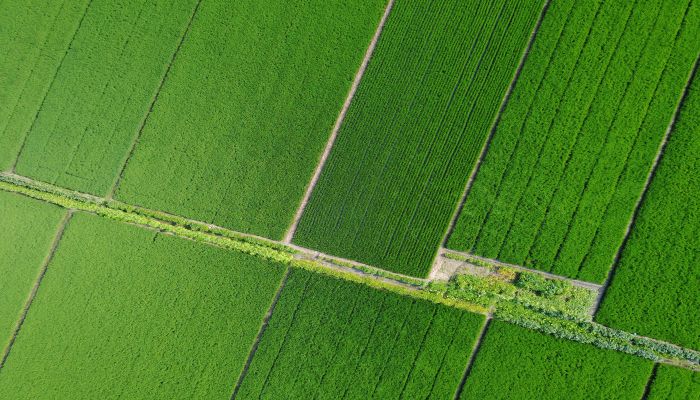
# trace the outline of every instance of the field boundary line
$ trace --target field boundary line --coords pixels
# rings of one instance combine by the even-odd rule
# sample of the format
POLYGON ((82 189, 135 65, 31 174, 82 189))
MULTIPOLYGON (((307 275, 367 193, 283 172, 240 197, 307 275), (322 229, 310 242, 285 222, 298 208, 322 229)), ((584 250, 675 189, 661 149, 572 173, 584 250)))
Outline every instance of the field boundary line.
POLYGON ((624 250, 629 240, 632 230, 640 213, 641 209, 659 165, 662 160, 667 144, 681 112, 682 106, 688 95, 691 82, 696 77, 700 58, 700 54, 697 56, 684 87, 677 101, 676 106, 650 168, 642 189, 633 208, 633 212, 628 222, 623 235, 623 239, 615 254, 613 261, 609 267, 607 276, 601 287, 600 293, 594 305, 594 309, 593 313, 594 319, 600 307, 615 274, 624 250))
POLYGON ((76 36, 82 26, 84 20, 93 1, 94 0, 90 0, 87 4, 85 9, 70 40, 60 61, 46 90, 38 107, 31 125, 24 134, 16 156, 8 172, 15 173, 18 162, 27 142, 29 135, 35 126, 41 111, 44 107, 45 102, 53 86, 66 58, 72 47, 76 36))
POLYGON ((359 68, 356 73, 353 81, 327 142, 302 199, 298 207, 291 224, 284 236, 283 243, 291 243, 303 213, 310 199, 312 193, 320 177, 322 171, 327 161, 350 106, 374 52, 384 27, 395 2, 395 0, 389 0, 373 36, 367 48, 363 59, 359 68))
POLYGON ((0 374, 5 365, 20 331, 23 326, 31 306, 33 303, 40 286, 45 276, 49 266, 57 250, 66 228, 74 212, 72 209, 68 209, 58 226, 48 253, 42 262, 38 275, 22 310, 11 336, 4 349, 2 359, 0 359, 0 374))
POLYGON ((458 202, 454 210, 441 241, 441 246, 438 250, 433 258, 432 266, 428 276, 429 279, 433 279, 437 270, 438 261, 440 253, 442 247, 446 247, 448 241, 454 230, 479 169, 484 160, 491 142, 499 124, 500 120, 520 76, 533 44, 552 0, 545 0, 542 7, 540 14, 532 30, 527 43, 523 51, 517 67, 514 73, 510 83, 504 95, 499 108, 493 120, 483 144, 478 157, 474 165, 458 202))
POLYGON ((488 329, 492 322, 492 317, 490 313, 486 318, 481 328, 478 336, 475 342, 467 362, 459 384, 456 389, 454 396, 454 400, 459 400, 464 388, 469 375, 473 367, 474 363, 482 344, 488 329))
POLYGON ((238 378, 231 397, 231 400, 235 399, 246 376, 264 334, 268 326, 278 302, 285 287, 291 272, 291 267, 287 266, 284 274, 280 282, 280 284, 266 313, 255 339, 250 350, 245 364, 238 378))
POLYGON ((109 201, 113 198, 124 176, 125 171, 128 164, 133 155, 141 137, 146 124, 150 116, 159 97, 161 91, 169 75, 173 65, 187 36, 190 32, 193 21, 203 0, 197 0, 196 4, 185 28, 164 72, 157 88, 155 91, 148 109, 141 122, 138 130, 134 136, 130 144, 129 149, 119 168, 118 173, 106 197, 109 201))
POLYGON ((651 373, 645 385, 641 400, 647 400, 651 390, 651 389, 656 378, 656 377, 660 363, 654 363, 651 373))

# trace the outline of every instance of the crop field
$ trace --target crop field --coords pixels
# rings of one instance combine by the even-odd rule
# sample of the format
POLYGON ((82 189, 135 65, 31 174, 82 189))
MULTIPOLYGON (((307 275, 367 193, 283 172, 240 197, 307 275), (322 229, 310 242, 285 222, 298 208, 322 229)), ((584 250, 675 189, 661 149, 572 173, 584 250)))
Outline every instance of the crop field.
POLYGON ((662 338, 695 349, 700 349, 700 299, 697 294, 700 283, 700 270, 698 266, 700 243, 698 228, 700 223, 700 136, 697 131, 700 124, 700 79, 696 78, 692 83, 663 155, 634 225, 596 319, 606 324, 647 335, 662 338))
POLYGON ((14 346, 0 374, 0 399, 83 398, 228 398, 282 277, 283 268, 256 258, 240 255, 91 215, 77 213, 69 222, 14 346))
POLYGON ((276 2, 208 0, 202 3, 170 73, 147 120, 135 152, 130 160, 116 195, 118 199, 194 218, 241 231, 278 239, 282 238, 300 201, 358 67, 387 3, 382 0, 276 2))
POLYGON ((651 400, 691 400, 700 398, 700 372, 695 372, 690 370, 678 368, 666 365, 659 365, 650 387, 649 393, 646 399, 651 400))
POLYGON ((54 236, 65 211, 55 206, 28 199, 15 194, 0 191, 0 269, 0 336, 0 348, 4 348, 14 329, 16 322, 22 311, 31 289, 40 273, 44 259, 50 250, 54 236))
POLYGON ((652 370, 652 362, 612 351, 603 350, 582 344, 555 338, 501 322, 495 322, 489 328, 477 354, 461 395, 460 399, 594 399, 640 399, 652 370))
POLYGON ((601 282, 605 280, 653 161, 700 49, 700 3, 689 1, 602 2, 591 1, 554 1, 548 12, 471 189, 456 227, 449 241, 449 247, 586 281, 601 282))
POLYGON ((417 301, 305 272, 294 271, 289 278, 272 318, 238 393, 238 398, 411 398, 451 398, 455 393, 479 330, 483 322, 483 317, 440 306, 424 301, 417 301))
POLYGON ((539 1, 520 1, 468 2, 453 0, 445 2, 397 2, 383 31, 375 53, 342 126, 329 160, 313 193, 293 241, 299 244, 415 276, 426 275, 464 187, 468 175, 481 148, 542 7, 539 1), (407 59, 405 54, 416 54, 407 59))

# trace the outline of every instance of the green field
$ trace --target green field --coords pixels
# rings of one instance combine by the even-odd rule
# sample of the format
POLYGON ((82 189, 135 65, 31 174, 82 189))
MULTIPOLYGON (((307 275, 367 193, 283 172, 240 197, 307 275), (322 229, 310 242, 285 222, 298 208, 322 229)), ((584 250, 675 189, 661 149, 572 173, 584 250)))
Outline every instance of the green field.
POLYGON ((72 39, 86 8, 88 0, 65 2, 38 0, 28 0, 20 2, 0 1, 0 55, 0 104, 0 170, 10 170, 14 164, 27 132, 30 128, 40 108, 43 99, 72 39))
POLYGON ((427 302, 415 300, 306 272, 295 270, 290 276, 268 327, 238 393, 238 398, 352 398, 426 398, 445 399, 453 397, 459 383, 473 345, 484 318, 427 302))
POLYGON ((4 349, 13 331, 27 300, 30 292, 40 274, 44 261, 50 250, 55 235, 65 211, 55 206, 22 197, 16 194, 0 191, 0 270, 0 338, 0 348, 4 349))
POLYGON ((678 343, 691 348, 700 349, 700 298, 697 293, 700 282, 700 270, 698 266, 700 243, 698 228, 700 223, 700 136, 698 129, 700 125, 700 79, 696 78, 691 85, 687 96, 636 220, 596 319, 605 324, 678 343))
POLYGON ((645 384, 651 373, 652 363, 642 359, 612 351, 598 349, 590 346, 552 337, 501 322, 494 322, 488 329, 466 381, 460 399, 607 399, 640 399, 644 391, 645 384))
POLYGON ((275 2, 210 0, 203 1, 169 75, 148 118, 134 155, 129 162, 116 197, 124 201, 162 210, 246 232, 281 240, 290 224, 357 70, 386 4, 384 0, 275 2))
POLYGON ((592 282, 604 282, 654 158, 700 48, 700 4, 688 1, 603 2, 590 0, 576 2, 569 0, 552 3, 476 178, 449 244, 451 248, 592 282))
POLYGON ((294 242, 308 247, 414 276, 426 276, 474 163, 488 133, 542 7, 539 1, 500 1, 486 2, 452 0, 438 3, 398 1, 392 11, 374 54, 342 126, 332 152, 299 225, 294 242))
POLYGON ((645 399, 652 400, 696 400, 700 399, 700 372, 695 372, 690 370, 678 368, 666 365, 659 365, 650 387, 649 394, 645 399))
POLYGON ((123 0, 93 0, 89 5, 77 31, 45 93, 42 102, 22 125, 30 124, 24 148, 20 154, 16 168, 17 173, 61 186, 98 195, 105 195, 109 192, 165 73, 166 69, 193 12, 196 0, 178 1, 174 7, 171 1, 123 0))
POLYGON ((188 398, 228 399, 281 279, 283 267, 258 259, 207 246, 91 215, 78 213, 70 221, 8 359, 0 374, 0 399, 101 398, 140 398, 157 399, 188 398))

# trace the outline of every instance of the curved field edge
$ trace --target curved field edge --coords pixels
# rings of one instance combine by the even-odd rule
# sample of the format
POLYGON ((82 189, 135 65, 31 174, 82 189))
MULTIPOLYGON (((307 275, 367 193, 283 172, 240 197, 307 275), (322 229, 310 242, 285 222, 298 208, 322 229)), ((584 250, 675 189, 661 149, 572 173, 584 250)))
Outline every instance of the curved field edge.
POLYGON ((157 217, 160 213, 135 207, 124 203, 102 199, 9 174, 0 174, 0 190, 18 193, 36 199, 48 202, 65 208, 89 212, 105 218, 148 227, 183 238, 260 257, 286 265, 366 285, 374 288, 482 314, 493 313, 494 318, 554 336, 635 355, 655 361, 668 363, 700 371, 700 352, 684 348, 665 342, 606 327, 596 322, 571 320, 535 311, 514 303, 501 303, 495 310, 458 299, 446 297, 443 291, 430 291, 428 285, 420 285, 415 280, 406 280, 398 275, 368 266, 366 271, 321 259, 307 258, 298 250, 280 243, 264 240, 208 224, 170 215, 163 219, 157 217))

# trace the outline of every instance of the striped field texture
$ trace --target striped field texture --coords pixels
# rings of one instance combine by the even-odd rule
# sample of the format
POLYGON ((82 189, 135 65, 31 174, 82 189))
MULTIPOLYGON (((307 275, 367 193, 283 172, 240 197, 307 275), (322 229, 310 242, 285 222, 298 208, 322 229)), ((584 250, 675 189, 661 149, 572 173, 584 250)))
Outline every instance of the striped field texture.
POLYGON ((357 71, 386 6, 386 0, 307 0, 303 1, 205 0, 201 4, 150 115, 116 194, 120 200, 275 239, 281 239, 292 220, 357 71))
POLYGON ((634 356, 553 337, 502 322, 497 321, 490 326, 477 354, 460 399, 533 399, 564 399, 573 400, 604 399, 640 399, 652 369, 652 362, 634 356))
POLYGON ((700 109, 700 77, 696 76, 690 88, 663 155, 643 202, 596 319, 606 325, 669 341, 700 351, 700 227, 700 109))
POLYGON ((19 195, 0 191, 0 328, 0 349, 4 349, 27 300, 32 288, 40 273, 43 261, 47 256, 50 250, 53 238, 65 211, 58 207, 23 197, 19 195))
POLYGON ((700 47, 700 3, 695 1, 656 0, 636 1, 563 0, 552 2, 544 21, 469 194, 447 247, 592 282, 604 281, 618 249, 658 149, 677 106, 700 47))
POLYGON ((288 398, 349 399, 427 398, 442 399, 453 398, 484 317, 416 300, 299 270, 293 270, 282 294, 238 394, 241 399, 255 398, 272 399, 288 398))
POLYGON ((438 2, 397 1, 384 29, 374 54, 341 128, 335 145, 298 227, 293 242, 331 254, 353 259, 394 271, 417 276, 426 276, 476 159, 508 87, 543 5, 537 1, 477 1, 450 0, 438 2))
POLYGON ((229 399, 266 312, 280 283, 284 268, 258 258, 207 246, 88 214, 76 213, 69 222, 6 363, 0 372, 0 399, 54 399, 229 399))

